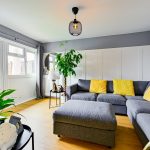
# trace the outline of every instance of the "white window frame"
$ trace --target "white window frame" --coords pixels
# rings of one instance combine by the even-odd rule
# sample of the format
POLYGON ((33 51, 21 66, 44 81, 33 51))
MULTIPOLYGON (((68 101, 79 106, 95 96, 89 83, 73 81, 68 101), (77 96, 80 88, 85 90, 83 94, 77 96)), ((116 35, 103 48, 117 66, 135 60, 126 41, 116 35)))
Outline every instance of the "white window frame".
POLYGON ((26 53, 29 52, 35 54, 35 62, 36 60, 36 56, 37 52, 36 49, 31 48, 26 46, 22 46, 19 44, 17 44, 9 42, 8 44, 7 42, 7 72, 8 78, 29 78, 37 76, 36 75, 36 62, 35 65, 35 73, 33 74, 27 74, 27 58, 26 53), (25 74, 23 75, 8 75, 8 56, 12 56, 22 58, 24 58, 25 62, 25 74), (19 54, 17 54, 9 52, 9 45, 10 45, 23 49, 23 55, 19 54))

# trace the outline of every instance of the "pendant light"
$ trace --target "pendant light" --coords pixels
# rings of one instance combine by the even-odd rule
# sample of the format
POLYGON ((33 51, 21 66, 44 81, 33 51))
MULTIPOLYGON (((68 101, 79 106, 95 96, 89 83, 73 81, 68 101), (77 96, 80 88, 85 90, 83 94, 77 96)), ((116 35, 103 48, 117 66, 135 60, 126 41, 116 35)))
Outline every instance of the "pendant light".
POLYGON ((82 31, 82 26, 81 22, 76 19, 76 14, 78 13, 79 9, 78 7, 74 7, 73 6, 72 11, 75 16, 75 19, 69 23, 69 31, 71 35, 76 36, 80 35, 82 31))

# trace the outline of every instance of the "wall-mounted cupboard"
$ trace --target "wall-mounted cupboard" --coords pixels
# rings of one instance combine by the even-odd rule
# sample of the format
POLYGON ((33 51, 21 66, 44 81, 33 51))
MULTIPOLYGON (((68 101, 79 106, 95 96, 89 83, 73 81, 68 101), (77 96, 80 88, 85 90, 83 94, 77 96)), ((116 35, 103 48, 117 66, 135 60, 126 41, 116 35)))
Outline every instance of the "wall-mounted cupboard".
POLYGON ((83 59, 79 65, 80 66, 76 68, 77 77, 71 77, 70 82, 67 84, 71 84, 76 83, 79 78, 86 79, 104 79, 108 80, 117 79, 121 79, 142 80, 150 80, 150 68, 149 70, 150 62, 150 46, 137 46, 135 47, 125 47, 119 48, 103 49, 89 50, 79 51, 83 54, 83 59))

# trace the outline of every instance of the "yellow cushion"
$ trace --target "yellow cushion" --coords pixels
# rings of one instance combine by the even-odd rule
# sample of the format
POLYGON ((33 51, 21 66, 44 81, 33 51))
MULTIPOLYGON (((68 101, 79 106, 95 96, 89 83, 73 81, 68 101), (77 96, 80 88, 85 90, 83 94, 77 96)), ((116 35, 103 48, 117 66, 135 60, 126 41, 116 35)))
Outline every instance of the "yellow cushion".
POLYGON ((150 101, 150 87, 148 87, 148 88, 144 94, 144 97, 142 97, 146 100, 150 101))
POLYGON ((90 92, 97 93, 106 93, 106 87, 107 81, 105 80, 91 80, 90 85, 90 92))
POLYGON ((135 96, 134 90, 133 81, 129 80, 113 80, 114 94, 126 95, 131 96, 135 96))

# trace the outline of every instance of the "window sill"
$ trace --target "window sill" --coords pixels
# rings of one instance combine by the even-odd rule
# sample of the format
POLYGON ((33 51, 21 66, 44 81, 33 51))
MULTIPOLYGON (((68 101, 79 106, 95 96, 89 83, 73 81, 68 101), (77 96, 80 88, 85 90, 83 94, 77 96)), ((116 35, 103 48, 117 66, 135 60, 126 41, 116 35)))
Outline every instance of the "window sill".
POLYGON ((12 79, 23 78, 36 78, 36 75, 8 75, 8 79, 12 79))

